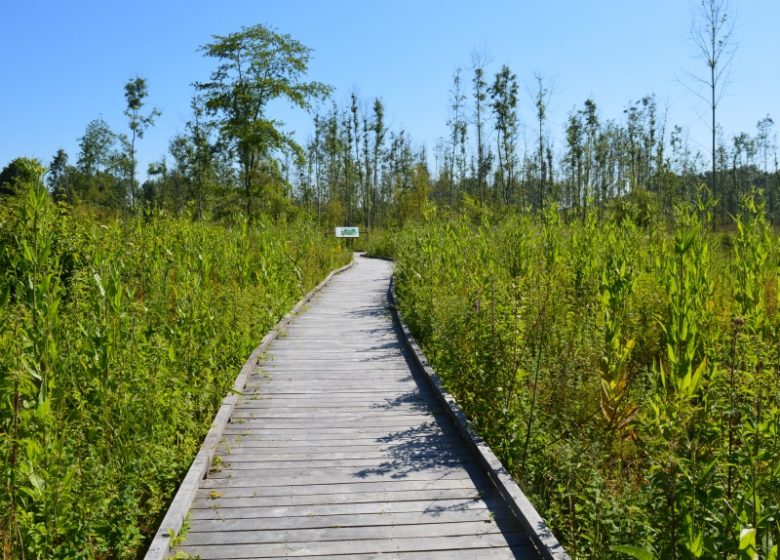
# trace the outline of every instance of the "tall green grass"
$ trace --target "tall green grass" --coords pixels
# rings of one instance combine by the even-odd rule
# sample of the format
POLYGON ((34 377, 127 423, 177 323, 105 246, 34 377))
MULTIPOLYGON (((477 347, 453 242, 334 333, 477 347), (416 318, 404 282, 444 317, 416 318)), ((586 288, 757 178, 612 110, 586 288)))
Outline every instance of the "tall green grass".
POLYGON ((0 517, 0 556, 5 560, 49 558, 88 559, 136 558, 154 531, 243 361, 271 326, 328 271, 347 262, 350 256, 304 219, 291 224, 262 221, 230 228, 169 218, 97 220, 87 212, 55 206, 42 185, 32 185, 17 197, 0 201, 0 517))
POLYGON ((708 207, 680 207, 673 225, 636 217, 628 210, 600 220, 594 214, 566 223, 555 208, 538 217, 523 215, 499 217, 473 210, 460 216, 441 216, 431 207, 423 224, 406 226, 391 242, 378 242, 376 251, 394 253, 399 304, 430 360, 480 431, 549 522, 575 559, 609 559, 630 556, 643 559, 776 558, 780 529, 780 318, 778 311, 779 240, 766 223, 762 209, 747 199, 731 233, 712 233, 708 207))

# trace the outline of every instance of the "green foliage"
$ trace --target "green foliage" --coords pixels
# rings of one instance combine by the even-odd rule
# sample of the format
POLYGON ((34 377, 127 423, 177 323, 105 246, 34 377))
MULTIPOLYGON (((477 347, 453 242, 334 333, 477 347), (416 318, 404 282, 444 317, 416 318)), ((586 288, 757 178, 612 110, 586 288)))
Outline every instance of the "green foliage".
POLYGON ((611 549, 614 552, 619 552, 623 554, 627 555, 638 560, 655 560, 656 556, 651 552, 634 546, 626 545, 619 545, 617 546, 612 546, 611 549))
POLYGON ((581 210, 575 221, 565 224, 554 207, 543 214, 494 216, 486 211, 450 216, 430 207, 420 223, 409 223, 389 241, 377 239, 375 253, 392 253, 396 261, 396 279, 401 309, 435 367, 475 425, 554 528, 574 559, 609 559, 624 555, 638 559, 776 558, 780 487, 780 401, 776 390, 780 365, 777 239, 768 226, 761 205, 747 198, 735 220, 735 233, 711 234, 710 206, 679 207, 673 224, 662 224, 655 209, 620 206, 598 219, 601 209, 581 210))
POLYGON ((44 170, 41 162, 35 159, 21 157, 13 160, 4 168, 0 172, 0 195, 16 194, 24 184, 36 180, 42 175, 44 170))
POLYGON ((631 238, 632 228, 628 225, 620 230, 609 229, 605 239, 607 251, 604 265, 599 293, 604 331, 604 343, 601 372, 600 406, 606 423, 606 430, 623 430, 632 418, 637 409, 627 396, 628 382, 628 368, 631 356, 636 340, 632 338, 626 340, 622 332, 627 300, 635 286, 634 273, 630 251, 633 245, 631 238))
POLYGON ((65 558, 80 559, 136 558, 155 529, 243 361, 267 330, 329 270, 344 263, 349 256, 304 219, 289 223, 263 219, 250 226, 244 221, 228 228, 158 215, 142 219, 101 221, 85 211, 54 205, 41 183, 34 183, 0 209, 0 515, 0 558, 65 558))
POLYGON ((302 158, 301 149, 288 134, 280 130, 279 123, 266 115, 266 104, 274 99, 283 98, 299 108, 308 109, 312 99, 322 98, 329 94, 330 88, 322 83, 302 81, 310 59, 310 49, 288 35, 279 33, 271 28, 258 24, 224 36, 213 36, 214 41, 201 47, 203 54, 220 62, 208 81, 196 83, 196 88, 202 92, 206 111, 213 116, 225 141, 234 146, 241 171, 246 215, 251 218, 254 213, 254 190, 260 178, 279 174, 274 170, 276 163, 272 157, 275 152, 289 150, 302 158))
POLYGON ((87 176, 91 176, 101 171, 114 170, 118 167, 116 163, 118 156, 116 149, 117 136, 102 118, 91 120, 87 125, 84 136, 79 139, 80 150, 77 163, 78 169, 87 176))
POLYGON ((130 139, 125 142, 129 164, 129 184, 130 204, 131 208, 137 208, 136 167, 136 140, 142 139, 146 129, 153 125, 156 119, 162 114, 157 108, 153 108, 148 114, 141 114, 141 110, 144 104, 144 100, 148 94, 146 79, 139 77, 129 80, 125 85, 125 97, 127 105, 124 113, 128 120, 128 125, 131 132, 130 139))
POLYGON ((396 253, 397 247, 396 242, 398 234, 398 230, 385 230, 375 229, 369 236, 358 239, 360 249, 365 251, 368 256, 386 259, 392 259, 396 253))
POLYGON ((494 83, 489 89, 491 100, 491 107, 495 115, 495 128, 498 134, 498 170, 496 176, 496 191, 500 193, 501 201, 505 204, 512 204, 517 202, 514 197, 516 158, 517 115, 516 111, 518 91, 517 76, 511 72, 508 66, 503 65, 500 71, 496 74, 494 83))

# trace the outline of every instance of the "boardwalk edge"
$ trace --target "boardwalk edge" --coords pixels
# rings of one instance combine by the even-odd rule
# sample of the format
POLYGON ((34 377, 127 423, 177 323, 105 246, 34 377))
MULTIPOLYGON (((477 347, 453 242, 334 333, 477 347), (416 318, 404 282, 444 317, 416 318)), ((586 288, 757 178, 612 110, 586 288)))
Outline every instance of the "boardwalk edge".
POLYGON ((388 291, 391 310, 402 330, 405 344, 410 348, 414 361, 424 373, 427 380, 461 434, 476 454, 480 463, 502 496, 524 527, 534 545, 545 560, 571 560, 549 527, 483 439, 473 431, 465 414, 452 396, 445 390, 441 380, 427 360, 414 336, 403 319, 397 300, 395 289, 395 281, 393 277, 388 291))
POLYGON ((237 376, 230 393, 224 398, 199 451, 184 478, 144 557, 144 560, 164 560, 171 552, 171 540, 178 535, 193 502, 201 480, 205 478, 220 440, 238 399, 237 395, 242 393, 248 379, 259 358, 286 327, 304 308, 313 297, 327 285, 334 276, 354 266, 356 261, 353 253, 352 261, 346 265, 330 272, 328 276, 303 297, 265 336, 250 355, 237 376))

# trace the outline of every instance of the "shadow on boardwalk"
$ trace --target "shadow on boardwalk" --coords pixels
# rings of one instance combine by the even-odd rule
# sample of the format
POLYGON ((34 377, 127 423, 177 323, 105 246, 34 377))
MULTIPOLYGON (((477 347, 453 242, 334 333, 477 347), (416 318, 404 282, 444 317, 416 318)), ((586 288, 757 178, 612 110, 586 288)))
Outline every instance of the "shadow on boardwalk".
POLYGON ((400 479, 405 478, 414 473, 426 471, 439 471, 464 466, 463 450, 459 448, 452 449, 452 435, 442 431, 436 422, 427 422, 418 426, 395 432, 376 439, 377 443, 392 444, 388 450, 389 459, 378 466, 356 472, 355 476, 359 478, 366 478, 372 475, 388 476, 394 479, 400 479))
POLYGON ((431 404, 422 397, 419 391, 411 391, 400 395, 394 398, 387 398, 383 404, 373 404, 372 408, 384 410, 392 410, 403 407, 413 412, 427 412, 431 411, 431 404))
POLYGON ((201 481, 193 502, 190 530, 178 550, 206 559, 303 557, 316 558, 356 558, 397 557, 431 560, 502 560, 538 558, 526 534, 446 412, 405 343, 401 327, 390 312, 385 294, 391 270, 387 263, 358 258, 358 265, 337 278, 310 304, 309 316, 296 317, 282 338, 269 347, 266 359, 255 367, 243 395, 237 399, 231 418, 246 426, 227 425, 227 440, 242 449, 201 481))

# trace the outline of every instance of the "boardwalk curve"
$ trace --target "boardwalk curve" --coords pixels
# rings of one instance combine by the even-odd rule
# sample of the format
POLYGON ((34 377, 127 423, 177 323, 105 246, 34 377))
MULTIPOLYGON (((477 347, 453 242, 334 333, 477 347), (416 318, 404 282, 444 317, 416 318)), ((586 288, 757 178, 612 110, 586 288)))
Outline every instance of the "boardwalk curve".
POLYGON ((548 557, 536 549, 516 511, 497 490, 484 461, 462 435, 430 385, 388 309, 387 295, 392 269, 387 261, 357 257, 356 266, 336 276, 310 302, 306 311, 292 320, 247 375, 243 393, 235 399, 206 477, 199 481, 189 511, 189 529, 174 551, 205 559, 288 558, 346 559, 395 558, 407 560, 468 559, 527 559, 548 557))

